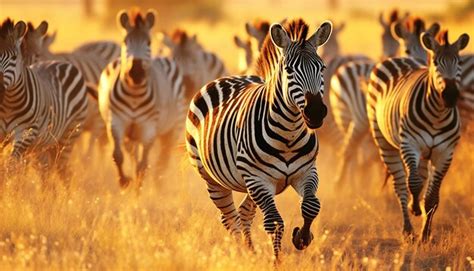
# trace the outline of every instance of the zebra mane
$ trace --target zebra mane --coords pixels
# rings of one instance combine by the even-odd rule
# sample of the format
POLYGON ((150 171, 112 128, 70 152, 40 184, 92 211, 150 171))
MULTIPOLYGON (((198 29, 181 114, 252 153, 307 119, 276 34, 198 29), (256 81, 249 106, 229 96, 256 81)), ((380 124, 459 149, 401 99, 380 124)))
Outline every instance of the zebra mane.
POLYGON ((418 36, 423 32, 425 31, 425 23, 421 18, 417 17, 406 20, 405 28, 411 33, 415 34, 418 36))
POLYGON ((270 23, 268 21, 260 19, 258 19, 253 22, 253 26, 257 29, 263 33, 268 33, 270 27, 270 23))
POLYGON ((396 22, 399 18, 398 14, 398 10, 397 9, 393 9, 390 14, 389 17, 388 23, 390 24, 391 23, 396 22))
MULTIPOLYGON (((270 34, 267 34, 264 41, 261 49, 259 58, 257 60, 256 65, 257 75, 266 79, 271 76, 278 63, 280 56, 280 52, 273 43, 271 39, 270 34)), ((307 40, 306 39, 308 33, 309 27, 304 21, 303 19, 299 18, 286 23, 283 27, 287 32, 292 42, 293 41, 303 42, 307 40)))
POLYGON ((0 45, 4 46, 5 45, 9 45, 13 44, 14 40, 13 34, 14 30, 14 22, 12 19, 8 18, 6 18, 2 23, 0 26, 0 41, 1 41, 0 45))
POLYGON ((186 43, 186 42, 188 39, 189 38, 187 32, 183 30, 178 28, 179 29, 175 29, 171 36, 172 41, 176 44, 181 44, 179 45, 186 43))
POLYGON ((450 45, 448 39, 448 30, 442 30, 437 34, 436 39, 440 45, 450 45))
POLYGON ((134 27, 139 27, 145 24, 145 18, 138 7, 134 7, 130 9, 129 13, 129 17, 130 25, 134 27))

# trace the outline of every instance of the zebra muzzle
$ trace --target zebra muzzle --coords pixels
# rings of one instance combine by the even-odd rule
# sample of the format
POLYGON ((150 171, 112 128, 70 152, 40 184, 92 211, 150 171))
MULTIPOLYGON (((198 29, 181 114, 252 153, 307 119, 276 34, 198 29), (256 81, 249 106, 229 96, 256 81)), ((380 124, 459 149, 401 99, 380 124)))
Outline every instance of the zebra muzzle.
POLYGON ((445 79, 445 87, 442 93, 442 97, 445 105, 447 107, 453 108, 452 107, 456 106, 457 100, 459 96, 459 90, 457 86, 456 81, 453 79, 445 79))
POLYGON ((313 129, 319 128, 323 125, 323 121, 327 114, 327 108, 322 99, 322 96, 319 94, 315 95, 310 93, 305 93, 305 106, 303 112, 303 117, 306 124, 308 128, 313 129))

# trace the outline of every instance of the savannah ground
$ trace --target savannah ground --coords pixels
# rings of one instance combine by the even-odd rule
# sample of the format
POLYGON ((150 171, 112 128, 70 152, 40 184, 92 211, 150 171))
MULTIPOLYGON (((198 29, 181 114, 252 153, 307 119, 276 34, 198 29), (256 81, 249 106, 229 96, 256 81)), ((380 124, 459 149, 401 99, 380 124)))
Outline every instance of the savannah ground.
MULTIPOLYGON (((253 254, 231 238, 220 223, 219 213, 208 197, 205 184, 190 166, 181 143, 176 149, 169 170, 159 173, 156 168, 158 145, 153 153, 151 166, 142 191, 138 197, 133 189, 120 191, 109 147, 99 150, 90 157, 85 157, 85 143, 78 145, 71 162, 73 173, 69 187, 65 188, 62 180, 54 176, 43 183, 37 173, 29 167, 10 179, 2 179, 0 189, 0 270, 34 269, 47 270, 217 270, 273 270, 271 244, 263 228, 261 214, 258 210, 253 226, 253 236, 256 250, 253 254)), ((291 242, 292 228, 302 225, 298 195, 290 187, 277 197, 277 206, 285 222, 281 270, 334 270, 357 269, 369 270, 428 269, 474 270, 474 186, 472 181, 474 173, 474 129, 472 125, 458 146, 453 163, 441 189, 441 202, 434 219, 433 240, 428 244, 411 244, 403 241, 401 234, 401 215, 391 184, 382 189, 383 177, 381 172, 362 162, 344 185, 337 187, 334 182, 337 159, 327 146, 322 145, 317 164, 320 175, 319 197, 322 204, 321 212, 313 224, 314 241, 305 251, 296 251, 291 242)), ((225 9, 230 18, 213 25, 202 22, 181 21, 178 25, 198 34, 205 46, 222 56, 231 71, 236 69, 237 50, 231 40, 235 33, 244 34, 243 22, 257 16, 277 21, 284 17, 302 16, 314 27, 315 22, 332 17, 338 22, 344 19, 347 25, 341 36, 343 52, 356 52, 378 57, 380 49, 376 12, 393 6, 370 7, 373 17, 359 17, 358 12, 339 12, 331 16, 304 0, 298 9, 280 2, 268 10, 264 4, 256 5, 250 12, 243 12, 248 1, 230 2, 225 9)), ((120 35, 114 24, 105 26, 94 19, 86 19, 77 12, 78 6, 66 4, 18 5, 9 2, 0 11, 0 18, 11 16, 16 19, 32 20, 37 24, 46 17, 50 22, 51 28, 58 30, 58 39, 52 49, 68 50, 87 40, 108 38, 120 41, 120 35)), ((474 20, 471 13, 467 20, 459 22, 452 18, 442 18, 442 26, 449 27, 451 39, 466 31, 473 37, 472 26, 474 20)), ((441 10, 436 4, 425 7, 413 6, 418 9, 430 8, 433 15, 441 10)), ((416 230, 421 229, 421 218, 411 218, 416 230)), ((1 158, 3 162, 10 149, 5 149, 1 158)), ((236 203, 242 198, 242 194, 235 194, 236 203)), ((474 47, 472 41, 467 50, 472 52, 474 47)), ((410 1, 401 1, 406 7, 410 1)))

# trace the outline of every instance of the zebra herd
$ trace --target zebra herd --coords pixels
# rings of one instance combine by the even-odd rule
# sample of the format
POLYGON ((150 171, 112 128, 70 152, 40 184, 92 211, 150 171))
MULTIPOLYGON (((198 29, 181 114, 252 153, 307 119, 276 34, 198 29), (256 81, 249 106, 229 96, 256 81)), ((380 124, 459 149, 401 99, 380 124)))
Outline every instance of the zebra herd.
POLYGON ((315 161, 321 145, 330 147, 342 158, 335 179, 339 183, 348 178, 349 166, 356 161, 355 152, 366 141, 378 151, 387 173, 387 178, 392 178, 403 214, 403 233, 408 237, 414 237, 408 211, 417 216, 423 214, 422 241, 429 241, 433 216, 438 206, 440 186, 450 164, 463 127, 473 118, 474 98, 474 56, 458 54, 468 45, 469 37, 466 33, 451 43, 446 32, 436 22, 427 28, 423 19, 394 11, 386 18, 382 13, 378 19, 382 29, 382 53, 378 62, 363 54, 345 55, 341 53, 337 37, 346 25, 323 22, 314 33, 309 33, 309 25, 301 19, 285 20, 274 24, 262 20, 245 24, 248 40, 234 36, 234 44, 243 50, 245 56, 240 75, 230 76, 222 60, 202 46, 196 38, 181 30, 159 34, 162 48, 157 56, 152 55, 151 40, 156 14, 152 9, 144 13, 133 9, 118 13, 118 26, 124 35, 122 45, 107 41, 90 42, 68 53, 55 54, 48 49, 56 34, 47 34, 48 23, 33 24, 5 19, 0 27, 0 138, 4 145, 12 144, 12 151, 7 163, 7 176, 19 168, 29 153, 45 177, 54 168, 66 180, 69 176, 67 162, 74 144, 83 131, 91 132, 90 149, 97 139, 103 143, 109 138, 113 146, 112 156, 118 172, 120 187, 125 188, 134 182, 139 189, 149 166, 149 155, 155 140, 160 141, 159 166, 164 171, 173 149, 185 134, 186 150, 192 164, 206 183, 210 198, 220 211, 223 225, 238 240, 243 233, 246 245, 252 249, 251 227, 257 206, 263 213, 265 231, 271 236, 275 259, 279 260, 284 224, 274 201, 275 196, 291 185, 301 198, 302 227, 293 229, 292 242, 297 249, 305 249, 312 241, 311 224, 320 211, 320 201, 316 195, 319 179, 315 161), (124 151, 132 157, 135 167, 133 178, 124 171, 124 151), (237 209, 234 204, 233 191, 247 194, 237 209), (426 192, 422 198, 421 193, 426 184, 426 192))

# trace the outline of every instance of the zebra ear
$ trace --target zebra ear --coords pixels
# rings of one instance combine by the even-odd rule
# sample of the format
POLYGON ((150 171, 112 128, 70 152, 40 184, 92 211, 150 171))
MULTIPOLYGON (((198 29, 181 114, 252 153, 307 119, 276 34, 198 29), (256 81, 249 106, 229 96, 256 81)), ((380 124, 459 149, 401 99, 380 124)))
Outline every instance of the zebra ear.
POLYGON ((155 22, 155 18, 157 13, 155 10, 151 9, 147 11, 146 18, 145 17, 146 26, 150 29, 152 28, 155 22))
POLYGON ((470 38, 468 34, 465 33, 461 35, 456 42, 453 43, 453 46, 457 46, 455 47, 459 50, 462 50, 468 45, 469 41, 470 38))
POLYGON ((379 16, 378 20, 379 18, 379 23, 384 27, 388 26, 387 25, 384 20, 384 16, 383 12, 380 12, 379 16))
POLYGON ((234 38, 234 43, 237 47, 241 48, 245 48, 246 47, 248 43, 244 42, 239 36, 235 35, 234 38))
POLYGON ((20 21, 16 23, 14 27, 14 36, 16 40, 22 40, 24 36, 25 35, 27 30, 27 26, 25 22, 21 21, 20 21))
POLYGON ((253 37, 257 37, 258 35, 257 30, 248 22, 246 22, 245 27, 247 34, 253 37))
POLYGON ((318 47, 323 45, 327 42, 331 35, 332 31, 332 23, 329 21, 324 21, 315 33, 310 37, 308 41, 315 47, 318 47))
POLYGON ((57 31, 54 31, 51 35, 47 34, 43 37, 43 47, 44 47, 48 48, 55 40, 57 35, 57 31))
POLYGON ((421 43, 425 50, 430 51, 435 51, 439 46, 439 45, 435 39, 429 33, 425 32, 423 32, 420 37, 420 39, 421 43))
POLYGON ((37 32, 38 30, 38 33, 42 36, 46 35, 48 28, 48 23, 46 21, 42 21, 36 30, 37 32))
POLYGON ((122 28, 123 28, 128 31, 131 27, 128 14, 126 10, 123 10, 119 12, 117 18, 118 18, 118 22, 122 28))
POLYGON ((392 23, 390 28, 392 37, 396 40, 403 39, 405 36, 406 32, 402 22, 395 22, 397 23, 392 23))
POLYGON ((288 34, 284 28, 280 25, 280 24, 276 23, 271 25, 270 30, 271 37, 272 41, 275 45, 276 46, 281 49, 284 49, 288 47, 290 43, 290 39, 288 34))
POLYGON ((435 37, 440 30, 440 24, 435 22, 436 23, 434 23, 425 31, 428 33, 432 36, 435 37))

